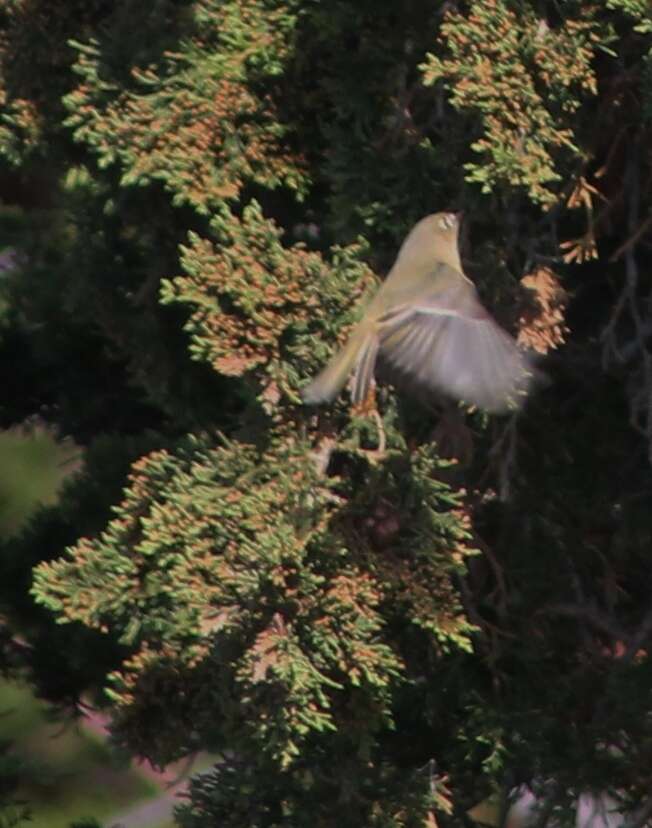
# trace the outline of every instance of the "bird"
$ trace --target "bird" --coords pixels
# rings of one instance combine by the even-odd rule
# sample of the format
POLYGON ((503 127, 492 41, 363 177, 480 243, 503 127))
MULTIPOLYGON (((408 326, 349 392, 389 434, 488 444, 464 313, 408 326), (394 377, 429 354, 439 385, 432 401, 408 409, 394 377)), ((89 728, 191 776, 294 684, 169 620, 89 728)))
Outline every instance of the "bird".
POLYGON ((351 399, 358 405, 366 400, 373 382, 378 359, 426 391, 432 391, 491 413, 504 413, 520 407, 531 385, 534 373, 530 358, 482 305, 473 282, 463 273, 458 244, 461 213, 444 212, 427 215, 413 227, 400 247, 395 263, 344 346, 327 365, 302 391, 302 400, 309 405, 331 402, 341 391, 352 374, 351 399))

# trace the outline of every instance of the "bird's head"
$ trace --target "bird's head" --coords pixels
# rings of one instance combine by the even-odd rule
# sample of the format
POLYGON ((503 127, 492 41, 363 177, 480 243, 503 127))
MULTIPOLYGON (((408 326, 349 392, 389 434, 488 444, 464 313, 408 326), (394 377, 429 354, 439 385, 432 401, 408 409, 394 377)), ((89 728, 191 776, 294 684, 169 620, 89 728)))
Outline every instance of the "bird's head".
POLYGON ((431 266, 436 262, 443 262, 460 271, 462 270, 459 254, 458 243, 458 236, 462 213, 442 212, 429 215, 419 221, 412 229, 404 241, 399 254, 400 259, 409 260, 412 266, 431 266))

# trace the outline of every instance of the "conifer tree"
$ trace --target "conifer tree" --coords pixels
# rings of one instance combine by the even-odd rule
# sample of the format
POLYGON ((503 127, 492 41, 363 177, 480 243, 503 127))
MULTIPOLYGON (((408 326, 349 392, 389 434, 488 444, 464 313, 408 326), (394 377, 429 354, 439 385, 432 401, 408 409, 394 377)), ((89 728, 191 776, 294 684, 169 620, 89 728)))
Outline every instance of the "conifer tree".
MULTIPOLYGON (((15 249, 15 265, 3 281, 0 359, 21 353, 15 394, 1 404, 5 424, 38 410, 88 449, 85 478, 70 483, 62 503, 2 547, 3 605, 44 630, 43 606, 57 619, 66 698, 103 686, 117 742, 160 765, 205 748, 220 756, 212 771, 197 778, 177 818, 182 826, 402 826, 463 824, 475 802, 527 783, 541 793, 548 817, 568 820, 578 791, 610 789, 627 808, 650 807, 650 521, 647 507, 652 449, 649 246, 652 16, 645 0, 608 0, 603 4, 492 0, 379 4, 364 0, 211 0, 67 4, 12 0, 0 8, 0 137, 2 242, 15 249), (320 411, 301 406, 299 391, 342 342, 410 226, 429 211, 464 209, 463 259, 486 303, 523 344, 542 355, 546 381, 521 414, 503 419, 448 409, 383 383, 369 405, 352 408, 346 394, 320 411), (76 642, 88 651, 89 670, 74 670, 76 642), (37 561, 31 600, 26 595, 29 569, 37 561), (108 642, 94 661, 92 640, 108 642), (47 530, 65 526, 58 545, 47 530)), ((32 681, 45 684, 34 659, 32 681)))

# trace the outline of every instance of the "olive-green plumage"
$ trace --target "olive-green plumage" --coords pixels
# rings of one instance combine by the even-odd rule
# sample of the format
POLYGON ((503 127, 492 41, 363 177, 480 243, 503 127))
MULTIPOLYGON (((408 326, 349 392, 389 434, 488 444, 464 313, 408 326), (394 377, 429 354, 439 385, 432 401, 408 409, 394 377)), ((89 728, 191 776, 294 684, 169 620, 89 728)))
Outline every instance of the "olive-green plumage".
POLYGON ((403 243, 393 267, 344 347, 315 379, 303 390, 303 400, 310 404, 331 401, 340 391, 353 373, 352 398, 357 404, 365 399, 374 376, 377 357, 420 385, 493 412, 501 412, 519 406, 530 384, 532 374, 526 357, 513 339, 494 320, 479 301, 474 285, 463 273, 458 250, 459 219, 455 213, 439 213, 426 217, 416 224, 403 243))

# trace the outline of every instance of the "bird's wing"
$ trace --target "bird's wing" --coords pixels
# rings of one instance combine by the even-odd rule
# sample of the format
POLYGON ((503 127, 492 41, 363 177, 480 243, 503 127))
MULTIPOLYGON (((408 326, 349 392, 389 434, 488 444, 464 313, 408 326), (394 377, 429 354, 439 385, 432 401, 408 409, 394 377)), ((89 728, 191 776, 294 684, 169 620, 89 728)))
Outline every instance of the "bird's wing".
POLYGON ((494 320, 481 304, 472 283, 458 273, 442 291, 434 283, 432 293, 424 292, 418 302, 395 306, 377 319, 381 358, 420 384, 489 411, 498 412, 518 407, 532 379, 532 373, 527 358, 512 339, 494 320))

